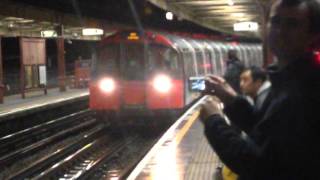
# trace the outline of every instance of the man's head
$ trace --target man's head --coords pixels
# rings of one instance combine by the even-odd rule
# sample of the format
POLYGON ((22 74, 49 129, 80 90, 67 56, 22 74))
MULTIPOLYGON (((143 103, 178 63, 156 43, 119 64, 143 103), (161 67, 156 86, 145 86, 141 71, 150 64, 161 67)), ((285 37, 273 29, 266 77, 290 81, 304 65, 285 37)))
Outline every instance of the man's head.
POLYGON ((270 12, 268 24, 268 37, 271 49, 278 58, 279 60, 279 64, 284 66, 288 64, 291 60, 296 59, 302 57, 310 44, 314 40, 316 35, 320 34, 320 5, 319 1, 315 0, 276 0, 273 4, 270 12))
POLYGON ((231 59, 238 59, 236 50, 232 49, 228 51, 228 58, 231 59))
POLYGON ((267 78, 266 72, 261 68, 255 66, 251 66, 253 67, 248 68, 243 71, 242 72, 240 76, 240 86, 242 93, 249 96, 253 98, 255 98, 259 89, 265 81, 267 78))

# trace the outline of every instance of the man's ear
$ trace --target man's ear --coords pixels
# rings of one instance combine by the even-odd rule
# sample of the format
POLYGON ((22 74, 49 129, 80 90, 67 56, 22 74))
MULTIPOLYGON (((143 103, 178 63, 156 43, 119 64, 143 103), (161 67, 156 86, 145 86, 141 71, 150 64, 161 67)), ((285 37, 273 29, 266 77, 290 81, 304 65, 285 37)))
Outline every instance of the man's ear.
POLYGON ((264 82, 260 79, 258 79, 254 81, 255 84, 261 86, 263 83, 264 82))

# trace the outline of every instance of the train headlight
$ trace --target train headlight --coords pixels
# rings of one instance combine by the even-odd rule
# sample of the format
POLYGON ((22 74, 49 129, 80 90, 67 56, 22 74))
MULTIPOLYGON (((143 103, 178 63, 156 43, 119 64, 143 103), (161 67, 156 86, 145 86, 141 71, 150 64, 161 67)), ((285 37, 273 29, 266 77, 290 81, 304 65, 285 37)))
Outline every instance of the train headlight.
POLYGON ((153 83, 153 87, 159 92, 163 93, 167 93, 172 87, 172 83, 170 77, 169 77, 165 75, 158 75, 154 78, 153 83))
POLYGON ((106 93, 110 93, 114 91, 115 87, 115 81, 111 78, 105 78, 101 80, 100 79, 99 86, 100 90, 106 93))

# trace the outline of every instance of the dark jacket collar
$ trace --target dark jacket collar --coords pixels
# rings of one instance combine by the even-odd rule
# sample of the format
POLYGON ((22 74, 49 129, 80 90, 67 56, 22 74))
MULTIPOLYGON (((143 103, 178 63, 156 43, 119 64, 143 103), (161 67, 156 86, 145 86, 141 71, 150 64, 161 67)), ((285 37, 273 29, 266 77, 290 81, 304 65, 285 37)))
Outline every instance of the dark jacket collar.
POLYGON ((313 81, 320 82, 320 65, 318 65, 314 63, 312 58, 307 58, 303 59, 298 59, 291 62, 284 68, 280 70, 278 65, 277 64, 273 64, 268 67, 268 72, 270 79, 273 88, 277 88, 281 87, 286 86, 293 83, 300 83, 304 84, 313 81))

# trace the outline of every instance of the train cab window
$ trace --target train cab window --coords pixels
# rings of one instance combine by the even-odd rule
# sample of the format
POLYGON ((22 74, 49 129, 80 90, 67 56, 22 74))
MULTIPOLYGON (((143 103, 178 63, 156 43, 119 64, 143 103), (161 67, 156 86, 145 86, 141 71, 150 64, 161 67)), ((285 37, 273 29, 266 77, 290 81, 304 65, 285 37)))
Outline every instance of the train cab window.
POLYGON ((148 48, 147 52, 148 58, 148 71, 152 73, 153 72, 162 71, 170 73, 171 75, 178 76, 182 74, 182 69, 179 68, 178 59, 178 54, 174 49, 167 47, 156 45, 152 45, 148 48))
POLYGON ((108 45, 100 50, 98 53, 98 58, 96 64, 96 68, 95 75, 99 75, 113 74, 117 72, 118 70, 119 53, 119 49, 120 49, 118 45, 108 45))

